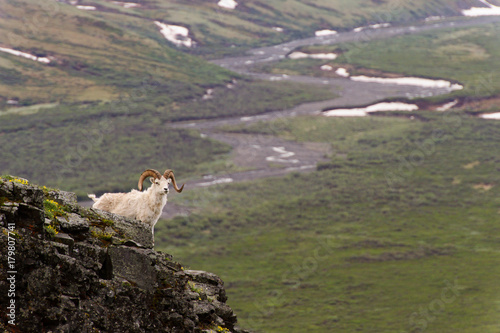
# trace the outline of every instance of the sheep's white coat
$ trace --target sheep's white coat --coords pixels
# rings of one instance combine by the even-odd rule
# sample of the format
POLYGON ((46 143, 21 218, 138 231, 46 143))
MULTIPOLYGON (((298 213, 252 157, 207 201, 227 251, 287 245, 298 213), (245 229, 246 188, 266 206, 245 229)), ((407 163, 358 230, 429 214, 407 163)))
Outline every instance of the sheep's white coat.
POLYGON ((89 197, 95 202, 92 207, 97 209, 104 210, 109 212, 127 217, 134 218, 143 222, 151 226, 152 232, 156 223, 157 223, 167 202, 168 187, 171 181, 162 177, 158 179, 151 178, 152 185, 147 190, 142 192, 136 190, 126 193, 106 193, 97 199, 95 195, 90 194, 89 197))

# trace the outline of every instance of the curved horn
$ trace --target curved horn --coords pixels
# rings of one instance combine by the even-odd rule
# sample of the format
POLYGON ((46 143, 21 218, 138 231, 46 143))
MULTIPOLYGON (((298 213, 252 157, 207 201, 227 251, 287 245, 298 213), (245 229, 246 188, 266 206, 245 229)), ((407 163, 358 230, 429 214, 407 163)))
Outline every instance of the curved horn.
POLYGON ((163 177, 167 178, 166 179, 170 178, 172 181, 172 185, 173 183, 174 188, 178 193, 182 192, 183 189, 185 184, 183 184, 179 189, 178 187, 176 183, 176 182, 173 171, 169 169, 168 169, 164 172, 163 177))
POLYGON ((139 191, 142 191, 143 189, 143 184, 144 180, 148 177, 154 177, 155 179, 159 179, 161 178, 161 174, 156 170, 152 169, 146 169, 141 175, 138 183, 138 187, 139 191))

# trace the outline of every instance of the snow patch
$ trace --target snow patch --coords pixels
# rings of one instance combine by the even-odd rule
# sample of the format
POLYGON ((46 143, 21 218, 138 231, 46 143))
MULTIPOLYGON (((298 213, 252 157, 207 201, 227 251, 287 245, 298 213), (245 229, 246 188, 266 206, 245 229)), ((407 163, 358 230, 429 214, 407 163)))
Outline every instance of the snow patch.
POLYGON ((282 32, 285 30, 283 28, 279 27, 273 27, 272 29, 278 32, 282 32))
POLYGON ((219 184, 232 183, 234 180, 231 178, 220 178, 222 179, 217 179, 213 181, 209 182, 202 183, 198 184, 198 185, 202 187, 206 187, 219 184))
POLYGON ((474 17, 479 16, 496 16, 500 15, 500 7, 489 3, 488 1, 484 0, 478 0, 482 3, 487 7, 474 7, 466 10, 462 10, 462 14, 465 16, 470 16, 474 17))
POLYGON ((346 78, 350 76, 350 75, 346 69, 344 68, 339 68, 335 71, 335 75, 336 73, 337 75, 342 77, 346 77, 346 78))
POLYGON ((336 59, 338 55, 334 53, 327 53, 309 54, 301 52, 293 52, 287 56, 290 58, 295 60, 298 59, 303 59, 307 58, 325 60, 332 60, 336 59))
POLYGON ((373 24, 368 26, 364 26, 353 29, 354 32, 360 32, 367 29, 378 29, 388 27, 392 26, 391 25, 390 23, 379 23, 377 24, 373 24))
POLYGON ((266 157, 266 161, 271 162, 287 163, 291 163, 295 164, 300 162, 296 159, 286 159, 293 156, 295 156, 295 153, 286 151, 285 147, 272 147, 272 150, 281 155, 277 156, 272 156, 266 157))
POLYGON ((329 65, 322 65, 320 68, 321 70, 326 71, 332 71, 333 69, 333 67, 329 65))
POLYGON ((167 40, 173 43, 177 46, 193 47, 194 43, 190 37, 189 39, 189 30, 183 26, 171 25, 165 24, 155 20, 155 24, 161 29, 160 32, 167 40))
POLYGON ((3 52, 22 57, 32 60, 48 64, 49 63, 52 61, 49 58, 45 57, 37 57, 37 56, 11 49, 7 48, 4 48, 0 47, 0 52, 3 52))
POLYGON ((444 19, 444 16, 432 16, 428 17, 424 20, 427 22, 435 21, 439 20, 444 19))
POLYGON ((205 94, 203 95, 202 99, 205 100, 213 99, 214 95, 213 97, 214 89, 207 89, 205 94))
POLYGON ((125 2, 113 1, 113 4, 119 5, 127 9, 131 8, 140 7, 141 5, 137 3, 131 2, 125 2))
POLYGON ((390 23, 380 23, 378 24, 374 24, 369 26, 369 28, 374 29, 378 29, 388 27, 392 26, 391 25, 390 23))
POLYGON ((419 109, 417 105, 413 104, 404 103, 398 102, 382 102, 380 103, 374 104, 364 108, 355 108, 339 109, 335 109, 323 112, 323 115, 329 117, 337 116, 338 117, 361 117, 366 116, 373 112, 388 111, 414 111, 419 109))
POLYGON ((426 88, 443 88, 451 90, 449 91, 459 90, 463 89, 463 86, 459 84, 454 84, 448 81, 444 80, 437 80, 429 79, 414 77, 390 78, 370 77, 361 75, 363 76, 352 76, 350 80, 361 82, 372 82, 377 83, 388 84, 407 85, 418 86, 426 88))
POLYGON ((482 114, 478 117, 485 119, 487 119, 500 120, 500 112, 496 112, 498 113, 482 114))
MULTIPOLYGON (((374 77, 362 75, 352 76, 349 78, 354 81, 363 82, 370 82, 386 84, 395 84, 407 86, 416 86, 426 88, 441 88, 448 89, 451 91, 457 90, 461 90, 465 87, 457 83, 452 83, 449 81, 444 80, 440 80, 426 79, 418 77, 400 77, 396 78, 374 77)), ((339 76, 346 77, 346 78, 350 76, 349 72, 344 68, 340 67, 334 72, 339 76)), ((458 102, 457 100, 456 103, 450 106, 451 107, 455 106, 458 102)))
POLYGON ((218 6, 228 9, 235 9, 237 7, 238 3, 236 1, 232 0, 221 0, 218 2, 218 6))
POLYGON ((315 36, 318 37, 328 36, 337 34, 338 32, 334 30, 330 30, 326 29, 324 30, 320 30, 315 32, 315 36))
POLYGON ((76 8, 81 10, 94 11, 96 10, 96 7, 95 6, 91 6, 77 5, 76 8))
POLYGON ((459 101, 458 100, 454 100, 441 106, 436 109, 438 111, 446 111, 450 109, 456 105, 457 105, 459 101))
MULTIPOLYGON (((452 91, 464 89, 462 85, 454 83, 444 80, 436 80, 423 78, 413 77, 392 78, 372 77, 362 75, 360 76, 354 76, 350 77, 351 80, 361 82, 371 82, 385 84, 408 85, 413 86, 417 86, 425 88, 443 88, 448 89, 452 91)), ((348 71, 344 68, 338 68, 335 72, 337 75, 348 78, 350 75, 348 71)), ((458 101, 451 106, 451 107, 455 105, 458 101)))

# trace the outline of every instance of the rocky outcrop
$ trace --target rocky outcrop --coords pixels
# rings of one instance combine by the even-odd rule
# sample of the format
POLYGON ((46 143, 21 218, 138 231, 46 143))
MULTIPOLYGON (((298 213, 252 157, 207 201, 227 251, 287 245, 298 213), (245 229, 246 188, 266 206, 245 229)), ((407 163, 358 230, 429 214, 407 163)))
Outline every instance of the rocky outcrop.
POLYGON ((140 222, 97 210, 83 208, 77 205, 75 194, 28 185, 24 180, 9 177, 0 179, 0 257, 2 261, 0 265, 0 329, 16 332, 243 332, 235 327, 236 317, 227 303, 222 280, 212 273, 186 270, 168 254, 154 251, 151 230, 140 222))

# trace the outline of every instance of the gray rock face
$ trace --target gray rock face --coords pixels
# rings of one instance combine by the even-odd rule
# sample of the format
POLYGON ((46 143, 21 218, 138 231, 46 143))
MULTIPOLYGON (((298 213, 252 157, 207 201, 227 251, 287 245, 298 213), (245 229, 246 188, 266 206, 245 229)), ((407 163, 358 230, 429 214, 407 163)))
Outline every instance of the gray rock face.
POLYGON ((134 283, 140 288, 150 291, 152 291, 157 288, 157 269, 153 261, 150 256, 154 256, 154 252, 153 250, 122 246, 110 246, 108 249, 108 253, 113 269, 113 275, 120 278, 134 283))
POLYGON ((140 222, 100 211, 82 208, 76 204, 76 195, 67 192, 49 191, 33 186, 0 179, 0 258, 8 258, 8 244, 15 244, 15 261, 10 269, 15 272, 15 298, 8 296, 11 285, 7 279, 8 269, 0 269, 0 304, 10 304, 11 298, 15 300, 15 326, 10 325, 5 306, 0 307, 0 327, 3 331, 42 332, 209 332, 220 326, 231 332, 244 332, 235 328, 236 318, 231 308, 225 304, 226 298, 222 280, 214 274, 200 271, 186 271, 169 255, 154 251, 151 229, 140 222), (57 203, 55 209, 48 215, 43 201, 49 199, 57 203))
POLYGON ((44 197, 43 191, 37 187, 29 185, 25 185, 10 181, 3 181, 2 179, 0 187, 0 215, 4 215, 7 220, 17 223, 20 227, 25 228, 36 229, 37 232, 42 232, 42 225, 35 224, 31 221, 37 221, 44 217, 43 207, 44 197))
POLYGON ((113 222, 112 225, 108 225, 105 231, 114 233, 123 239, 131 240, 135 242, 140 246, 146 248, 153 248, 154 244, 154 240, 152 231, 150 227, 144 223, 140 221, 134 219, 128 218, 101 210, 95 209, 89 209, 103 217, 107 220, 113 222))
POLYGON ((76 206, 77 204, 77 197, 75 193, 63 191, 57 191, 50 190, 47 194, 48 197, 62 205, 72 206, 76 206))
POLYGON ((61 216, 57 217, 57 221, 59 224, 62 230, 69 232, 81 232, 89 230, 90 225, 88 219, 80 217, 79 215, 74 213, 70 213, 65 217, 61 216))

